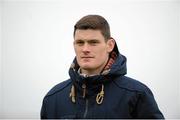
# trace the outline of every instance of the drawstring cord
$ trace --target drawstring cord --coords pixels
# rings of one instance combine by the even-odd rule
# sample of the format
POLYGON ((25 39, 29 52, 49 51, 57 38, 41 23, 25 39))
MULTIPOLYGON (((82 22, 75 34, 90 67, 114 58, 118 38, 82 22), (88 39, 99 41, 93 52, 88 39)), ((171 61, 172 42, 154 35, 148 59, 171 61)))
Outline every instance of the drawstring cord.
POLYGON ((82 85, 83 93, 83 98, 85 98, 86 94, 86 84, 84 84, 82 85))
POLYGON ((70 94, 71 100, 74 104, 76 102, 75 97, 75 89, 74 85, 72 85, 70 94))
MULTIPOLYGON (((98 105, 102 104, 104 97, 104 86, 102 83, 101 91, 97 94, 96 99, 97 104, 100 104, 98 105)), ((69 97, 71 97, 71 100, 74 104, 76 102, 75 95, 75 89, 74 85, 72 85, 70 95, 69 97)), ((84 90, 83 94, 83 98, 85 98, 85 91, 86 87, 84 85, 83 88, 83 92, 84 90)))
POLYGON ((104 97, 104 85, 102 83, 102 87, 100 93, 97 94, 96 99, 97 104, 102 104, 104 97))

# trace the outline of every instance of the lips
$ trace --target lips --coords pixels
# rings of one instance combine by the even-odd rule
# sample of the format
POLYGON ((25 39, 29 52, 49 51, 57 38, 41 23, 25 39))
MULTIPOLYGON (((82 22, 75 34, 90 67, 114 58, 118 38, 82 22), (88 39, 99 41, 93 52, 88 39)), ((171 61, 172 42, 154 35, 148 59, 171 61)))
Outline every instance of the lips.
POLYGON ((93 60, 91 59, 95 57, 88 56, 84 56, 80 58, 82 59, 82 60, 87 62, 88 61, 93 60))
POLYGON ((93 58, 91 57, 81 57, 84 58, 93 58))
POLYGON ((84 57, 80 57, 83 58, 92 58, 94 57, 86 56, 84 57))

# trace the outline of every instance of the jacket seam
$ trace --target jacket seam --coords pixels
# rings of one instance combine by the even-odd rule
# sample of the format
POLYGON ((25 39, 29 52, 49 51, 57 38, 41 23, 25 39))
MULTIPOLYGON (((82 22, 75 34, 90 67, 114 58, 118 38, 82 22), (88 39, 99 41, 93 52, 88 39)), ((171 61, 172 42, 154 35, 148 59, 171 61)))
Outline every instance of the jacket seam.
POLYGON ((141 90, 130 89, 125 87, 120 86, 119 84, 114 81, 113 82, 118 88, 128 90, 126 91, 136 92, 143 93, 143 91, 141 90))

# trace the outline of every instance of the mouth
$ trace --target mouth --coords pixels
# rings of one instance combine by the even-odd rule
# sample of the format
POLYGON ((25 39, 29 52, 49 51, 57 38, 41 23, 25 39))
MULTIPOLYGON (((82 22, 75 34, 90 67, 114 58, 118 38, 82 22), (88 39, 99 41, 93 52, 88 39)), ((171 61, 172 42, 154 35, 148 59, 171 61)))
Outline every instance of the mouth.
POLYGON ((83 58, 92 58, 94 57, 86 56, 84 57, 80 57, 83 58))
POLYGON ((88 61, 92 60, 94 57, 89 56, 88 56, 81 57, 82 60, 87 62, 88 61))

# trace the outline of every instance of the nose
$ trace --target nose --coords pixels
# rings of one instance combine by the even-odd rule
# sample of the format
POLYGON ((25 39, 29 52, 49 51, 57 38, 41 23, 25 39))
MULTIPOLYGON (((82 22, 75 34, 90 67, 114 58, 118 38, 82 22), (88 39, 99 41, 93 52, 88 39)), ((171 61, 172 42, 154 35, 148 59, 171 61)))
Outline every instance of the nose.
POLYGON ((90 47, 86 42, 83 46, 82 51, 86 53, 89 52, 90 52, 90 47))

